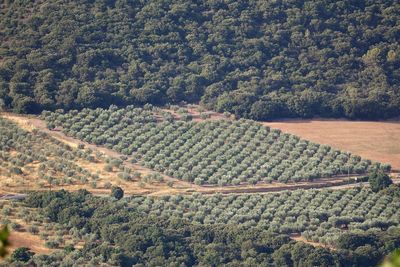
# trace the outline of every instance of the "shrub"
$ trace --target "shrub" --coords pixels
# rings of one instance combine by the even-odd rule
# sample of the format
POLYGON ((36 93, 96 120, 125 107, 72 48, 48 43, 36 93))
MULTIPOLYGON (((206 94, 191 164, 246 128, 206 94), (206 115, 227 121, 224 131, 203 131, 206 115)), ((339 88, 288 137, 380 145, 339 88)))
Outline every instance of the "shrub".
POLYGON ((20 230, 22 226, 19 224, 15 222, 11 222, 10 225, 10 227, 11 229, 16 231, 20 230))
POLYGON ((27 229, 28 232, 36 235, 37 234, 39 233, 39 228, 36 226, 35 226, 31 225, 33 226, 28 226, 27 229))
POLYGON ((23 172, 20 168, 16 167, 14 167, 10 168, 9 172, 13 174, 22 175, 23 173, 23 172))
POLYGON ((141 173, 137 171, 133 172, 132 176, 137 179, 140 179, 141 177, 141 173))
POLYGON ((45 241, 48 240, 48 233, 43 232, 41 233, 40 233, 39 237, 40 235, 40 239, 45 240, 45 241))
POLYGON ((373 192, 377 192, 389 186, 393 183, 389 176, 385 173, 381 171, 375 171, 370 174, 368 179, 371 189, 373 192))
POLYGON ((105 164, 104 170, 108 172, 112 172, 113 170, 113 166, 109 164, 107 164, 106 166, 105 164))
POLYGON ((122 198, 124 194, 124 192, 121 187, 113 186, 111 189, 111 196, 118 200, 122 198))
POLYGON ((119 172, 118 177, 126 181, 130 181, 132 180, 132 176, 128 173, 124 172, 121 173, 120 174, 119 172))
POLYGON ((197 185, 202 185, 204 182, 205 181, 201 178, 195 178, 194 183, 197 185))
POLYGON ((110 163, 111 165, 115 167, 118 167, 124 162, 120 159, 112 159, 110 163))
POLYGON ((91 181, 90 183, 90 187, 94 189, 98 188, 97 187, 97 182, 95 181, 91 181))
POLYGON ((11 215, 12 210, 10 209, 12 208, 6 207, 2 209, 2 213, 4 216, 8 216, 11 215))
POLYGON ((12 263, 13 262, 28 262, 32 257, 35 253, 30 251, 30 249, 25 247, 20 247, 13 251, 13 252, 10 257, 12 263))
POLYGON ((45 242, 45 246, 51 249, 54 249, 59 248, 60 244, 57 241, 53 240, 48 240, 45 242))

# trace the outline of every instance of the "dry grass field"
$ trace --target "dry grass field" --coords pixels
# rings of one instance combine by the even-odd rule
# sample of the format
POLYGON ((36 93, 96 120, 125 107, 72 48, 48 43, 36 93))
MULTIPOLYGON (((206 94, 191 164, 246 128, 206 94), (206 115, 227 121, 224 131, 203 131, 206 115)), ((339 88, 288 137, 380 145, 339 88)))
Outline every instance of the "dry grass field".
POLYGON ((400 121, 384 121, 380 122, 364 121, 332 120, 289 120, 277 122, 266 122, 262 124, 281 129, 282 131, 294 134, 317 143, 326 144, 342 150, 351 152, 372 160, 391 164, 393 169, 400 170, 400 121))
MULTIPOLYGON (((36 254, 48 254, 55 250, 45 247, 45 241, 41 240, 38 235, 33 235, 27 232, 22 232, 12 231, 9 237, 10 245, 11 246, 7 249, 7 253, 10 254, 16 249, 22 247, 26 247, 36 254)), ((4 259, 0 259, 0 263, 4 262, 8 259, 6 258, 4 259)))
MULTIPOLYGON (((56 249, 51 249, 45 246, 45 240, 41 239, 38 234, 33 234, 27 231, 28 227, 34 223, 32 222, 28 222, 20 217, 21 215, 25 215, 32 210, 30 210, 25 208, 26 213, 18 213, 18 210, 21 208, 18 202, 15 206, 11 206, 11 202, 4 200, 0 200, 0 210, 1 212, 5 206, 6 207, 11 209, 10 213, 6 215, 2 212, 0 214, 0 219, 6 219, 13 223, 17 223, 20 227, 15 230, 11 230, 9 238, 10 245, 7 249, 8 256, 16 249, 21 247, 25 247, 30 248, 30 250, 37 254, 48 254, 56 249)), ((0 263, 5 260, 7 259, 0 259, 0 263)), ((38 228, 43 230, 43 227, 38 228)))
POLYGON ((9 253, 20 247, 27 247, 37 254, 47 254, 53 251, 54 251, 54 249, 50 249, 45 246, 45 241, 41 239, 38 235, 34 235, 24 231, 23 232, 11 231, 10 237, 9 240, 11 245, 9 248, 9 253))

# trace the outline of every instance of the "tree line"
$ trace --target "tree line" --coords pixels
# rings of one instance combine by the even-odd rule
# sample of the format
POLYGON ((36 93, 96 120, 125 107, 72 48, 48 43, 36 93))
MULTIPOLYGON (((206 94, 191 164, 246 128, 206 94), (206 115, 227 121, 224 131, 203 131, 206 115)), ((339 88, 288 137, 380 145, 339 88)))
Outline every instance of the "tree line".
POLYGON ((0 107, 12 109, 18 112, 37 113, 44 109, 95 107, 146 103, 159 104, 186 102, 201 102, 204 106, 219 111, 228 111, 239 117, 266 120, 283 117, 309 117, 316 116, 370 119, 394 117, 400 114, 400 41, 399 7, 396 0, 380 1, 335 1, 331 0, 273 1, 252 0, 248 1, 137 1, 114 0, 104 1, 85 0, 68 2, 56 0, 49 2, 21 1, 5 1, 0 8, 0 107))

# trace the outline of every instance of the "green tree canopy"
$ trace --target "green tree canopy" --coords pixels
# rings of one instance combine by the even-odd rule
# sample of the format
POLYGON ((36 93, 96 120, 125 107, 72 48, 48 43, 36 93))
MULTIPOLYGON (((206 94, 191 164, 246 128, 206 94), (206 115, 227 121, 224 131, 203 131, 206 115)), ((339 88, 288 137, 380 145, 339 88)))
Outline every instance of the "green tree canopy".
POLYGON ((368 180, 372 191, 377 192, 389 186, 393 183, 389 176, 385 173, 381 171, 374 171, 369 175, 369 179, 368 180))
POLYGON ((124 192, 122 188, 117 186, 113 186, 111 189, 111 196, 117 199, 117 200, 121 199, 124 195, 124 192))
POLYGON ((12 262, 28 262, 32 257, 35 253, 29 250, 31 249, 24 247, 20 247, 13 251, 13 252, 10 257, 12 262))
POLYGON ((6 249, 9 244, 8 238, 9 236, 9 232, 8 227, 3 227, 0 231, 0 257, 4 257, 7 253, 6 249))
POLYGON ((398 4, 396 0, 378 1, 342 1, 320 0, 288 1, 241 0, 235 1, 138 1, 94 1, 84 0, 79 2, 55 0, 50 3, 46 1, 4 1, 0 15, 0 95, 5 107, 20 112, 39 112, 44 109, 95 107, 105 107, 111 104, 161 104, 185 102, 200 102, 209 108, 253 119, 271 119, 283 117, 310 117, 315 116, 359 118, 369 119, 394 117, 400 115, 400 22, 398 18, 398 4))

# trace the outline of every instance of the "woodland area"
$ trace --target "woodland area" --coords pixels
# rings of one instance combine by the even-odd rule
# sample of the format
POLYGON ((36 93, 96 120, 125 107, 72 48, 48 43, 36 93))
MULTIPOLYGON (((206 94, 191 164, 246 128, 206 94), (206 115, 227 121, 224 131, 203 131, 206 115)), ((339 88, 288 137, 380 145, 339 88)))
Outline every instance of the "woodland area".
MULTIPOLYGON (((233 208, 245 200, 247 209, 251 208, 256 213, 260 208, 255 201, 268 202, 272 195, 219 196, 205 197, 197 195, 187 197, 183 196, 167 196, 160 199, 145 197, 117 199, 110 197, 96 197, 84 190, 73 193, 62 191, 30 194, 23 204, 28 207, 37 209, 36 213, 46 221, 59 225, 67 232, 86 240, 84 247, 78 250, 70 246, 49 255, 36 255, 22 262, 14 261, 12 266, 30 266, 34 264, 38 266, 79 266, 85 264, 92 266, 365 266, 376 266, 384 255, 400 245, 400 233, 398 227, 392 227, 384 232, 377 227, 389 227, 383 224, 375 225, 365 232, 351 231, 336 236, 335 249, 317 247, 290 239, 289 235, 272 230, 266 230, 262 224, 250 226, 244 222, 228 223, 199 221, 195 219, 210 213, 218 212, 218 208, 212 207, 212 203, 226 206, 225 214, 219 209, 222 219, 231 213, 233 208), (194 218, 187 216, 182 217, 177 214, 194 208, 199 210, 194 218)), ((304 212, 297 210, 300 219, 309 217, 311 225, 320 223, 338 228, 344 223, 344 219, 327 220, 329 212, 317 202, 312 203, 318 207, 318 212, 304 212)), ((286 198, 301 198, 303 191, 297 191, 292 194, 286 192, 271 197, 279 201, 271 202, 283 208, 291 202, 285 202, 286 198)), ((392 187, 385 193, 388 197, 399 198, 399 187, 392 187)), ((342 194, 346 203, 345 195, 374 194, 367 191, 351 190, 342 194)), ((328 199, 338 193, 326 191, 320 191, 328 199)), ((282 220, 278 211, 274 216, 277 220, 282 220)), ((240 213, 239 209, 233 219, 237 218, 240 213)))
POLYGON ((43 110, 66 109, 89 107, 108 107, 111 103, 120 106, 149 103, 159 105, 182 102, 201 103, 206 107, 218 111, 228 111, 239 117, 263 120, 285 117, 345 117, 355 119, 373 119, 394 117, 400 115, 400 23, 400 7, 397 0, 335 1, 331 0, 275 1, 252 0, 248 1, 164 1, 112 0, 90 1, 11 1, 2 1, 0 11, 0 106, 22 113, 38 113, 43 110))

